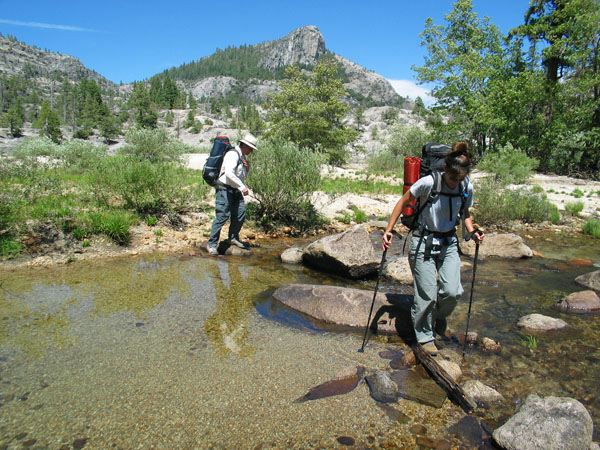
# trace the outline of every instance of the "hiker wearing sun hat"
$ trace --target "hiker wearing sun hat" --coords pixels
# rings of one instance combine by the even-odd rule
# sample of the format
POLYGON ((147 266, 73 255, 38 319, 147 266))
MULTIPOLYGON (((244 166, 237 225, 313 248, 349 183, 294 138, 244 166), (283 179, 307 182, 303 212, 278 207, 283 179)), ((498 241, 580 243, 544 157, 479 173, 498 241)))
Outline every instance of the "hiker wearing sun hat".
POLYGON ((244 196, 248 195, 249 191, 244 182, 250 170, 250 166, 246 157, 257 149, 257 138, 248 132, 234 148, 225 153, 219 177, 216 186, 215 215, 207 247, 210 254, 218 254, 217 248, 222 227, 231 216, 231 221, 228 235, 229 243, 241 248, 248 248, 248 244, 239 240, 239 233, 246 218, 246 208, 244 196))

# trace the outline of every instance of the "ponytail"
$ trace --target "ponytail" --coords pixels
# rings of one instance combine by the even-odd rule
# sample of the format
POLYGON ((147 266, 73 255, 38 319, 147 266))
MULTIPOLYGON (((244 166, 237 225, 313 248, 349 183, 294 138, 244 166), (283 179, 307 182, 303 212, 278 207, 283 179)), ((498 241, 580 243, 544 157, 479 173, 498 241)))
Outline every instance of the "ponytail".
POLYGON ((453 145, 451 150, 445 155, 445 167, 446 171, 456 174, 467 174, 470 172, 472 161, 472 157, 471 146, 466 141, 458 141, 453 145))

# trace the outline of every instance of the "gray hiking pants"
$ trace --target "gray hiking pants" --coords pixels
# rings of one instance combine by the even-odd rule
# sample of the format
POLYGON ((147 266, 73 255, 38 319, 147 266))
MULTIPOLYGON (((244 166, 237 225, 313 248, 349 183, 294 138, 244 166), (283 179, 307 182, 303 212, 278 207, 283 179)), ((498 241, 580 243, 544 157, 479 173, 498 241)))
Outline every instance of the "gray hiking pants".
POLYGON ((213 222, 210 236, 208 242, 208 246, 217 247, 219 241, 221 229, 231 216, 231 223, 229 229, 228 238, 234 238, 239 239, 239 233, 245 220, 246 214, 246 207, 243 195, 238 190, 224 189, 218 189, 216 192, 215 207, 215 218, 213 222))
POLYGON ((460 262, 456 237, 444 250, 434 246, 429 257, 424 257, 425 245, 424 238, 419 246, 420 237, 412 236, 409 253, 409 262, 413 276, 414 284, 414 299, 411 310, 412 321, 418 343, 424 343, 434 340, 434 334, 433 327, 436 319, 448 317, 457 305, 457 301, 464 292, 460 279, 460 262))

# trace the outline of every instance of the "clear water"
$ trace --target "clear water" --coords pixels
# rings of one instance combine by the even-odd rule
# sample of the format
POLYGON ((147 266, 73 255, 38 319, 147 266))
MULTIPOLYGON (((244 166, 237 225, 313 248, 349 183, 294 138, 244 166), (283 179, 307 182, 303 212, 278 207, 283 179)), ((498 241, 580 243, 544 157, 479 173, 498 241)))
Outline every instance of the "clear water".
MULTIPOLYGON (((270 292, 286 283, 319 283, 374 289, 374 281, 354 282, 327 276, 306 268, 280 264, 278 254, 296 241, 265 242, 250 258, 158 255, 85 262, 50 268, 6 270, 0 275, 0 448, 208 448, 341 448, 338 437, 351 437, 357 447, 392 446, 411 449, 423 435, 456 445, 466 445, 450 428, 465 415, 447 400, 440 409, 404 399, 386 408, 372 400, 365 382, 348 394, 302 403, 293 402, 312 388, 359 364, 371 369, 389 369, 389 361, 378 355, 383 349, 405 349, 399 338, 378 336, 369 340, 364 353, 359 353, 363 332, 333 329, 286 310, 271 300, 270 292)), ((470 329, 502 342, 503 351, 493 355, 469 348, 462 368, 466 379, 478 379, 502 392, 507 401, 493 409, 477 411, 476 416, 493 428, 503 423, 529 393, 574 397, 587 406, 598 429, 600 381, 600 315, 567 315, 553 309, 553 304, 567 293, 583 289, 572 282, 576 276, 595 269, 567 263, 582 253, 600 255, 599 243, 570 241, 568 255, 559 244, 545 241, 549 249, 560 249, 558 257, 518 261, 485 260, 478 265, 470 329), (537 335, 537 348, 529 348, 515 324, 520 317, 533 312, 559 317, 570 324, 569 332, 537 335)), ((464 333, 471 282, 470 268, 463 271, 466 296, 449 320, 451 330, 464 333)), ((396 291, 400 287, 382 283, 380 290, 396 291)), ((460 353, 463 347, 449 343, 460 353)))

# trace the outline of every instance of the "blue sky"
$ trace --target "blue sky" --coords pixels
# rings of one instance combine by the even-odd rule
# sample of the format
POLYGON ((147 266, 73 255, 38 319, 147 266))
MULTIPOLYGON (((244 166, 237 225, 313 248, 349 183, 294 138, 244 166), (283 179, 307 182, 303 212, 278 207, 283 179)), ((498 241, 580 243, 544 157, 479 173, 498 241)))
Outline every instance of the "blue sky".
MULTIPOLYGON (((426 18, 431 16, 436 24, 442 24, 444 16, 452 9, 453 0, 383 1, 327 0, 232 0, 228 2, 199 0, 193 1, 115 0, 93 1, 80 0, 62 1, 0 0, 0 30, 5 36, 9 34, 30 45, 76 57, 86 66, 116 83, 143 80, 168 68, 199 59, 227 46, 252 45, 280 38, 297 28, 308 25, 316 25, 323 35, 328 49, 389 79, 402 95, 425 95, 425 88, 415 85, 413 65, 422 65, 424 52, 418 35, 423 31, 426 18)), ((473 0, 474 11, 480 16, 489 16, 503 33, 522 23, 529 0, 473 0)))

